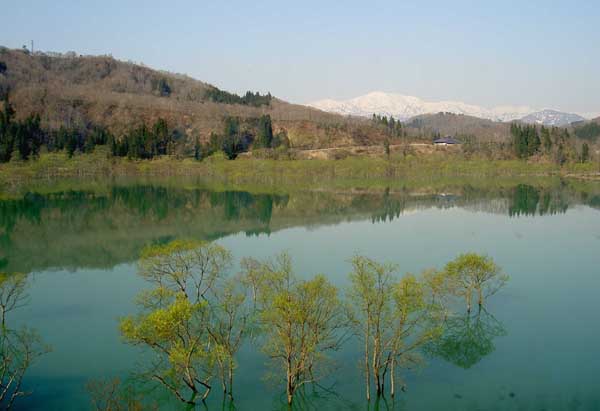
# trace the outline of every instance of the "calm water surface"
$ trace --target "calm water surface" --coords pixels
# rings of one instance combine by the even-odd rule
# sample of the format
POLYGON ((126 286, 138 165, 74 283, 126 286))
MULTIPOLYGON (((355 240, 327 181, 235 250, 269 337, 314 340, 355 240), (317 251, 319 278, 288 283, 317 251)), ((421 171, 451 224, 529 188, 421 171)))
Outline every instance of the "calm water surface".
MULTIPOLYGON (((443 193, 301 193, 272 195, 131 184, 111 187, 102 192, 73 191, 48 195, 30 194, 18 199, 0 201, 0 271, 30 272, 28 304, 13 313, 10 322, 34 328, 53 349, 29 370, 25 383, 34 393, 19 403, 18 410, 81 410, 90 408, 90 399, 85 387, 86 381, 118 376, 125 379, 138 367, 141 351, 121 343, 117 328, 119 317, 136 312, 134 296, 147 285, 136 275, 136 260, 142 246, 182 237, 214 240, 230 249, 237 259, 246 256, 266 258, 286 249, 292 255, 298 276, 325 273, 338 287, 347 287, 348 259, 356 253, 399 264, 401 272, 419 272, 425 268, 440 267, 460 253, 470 251, 491 255, 511 277, 509 285, 488 301, 486 312, 476 319, 456 318, 450 349, 440 356, 429 356, 421 371, 402 373, 408 390, 394 401, 365 403, 358 362, 361 352, 352 340, 334 356, 338 369, 322 389, 297 402, 297 409, 506 410, 600 410, 598 375, 600 368, 600 196, 598 187, 582 192, 569 188, 542 189, 524 184, 495 191, 477 190, 466 187, 443 193)), ((266 358, 253 346, 245 346, 238 357, 236 408, 243 410, 286 409, 280 388, 264 380, 266 358)), ((223 409, 216 389, 208 404, 208 409, 223 409)), ((164 401, 165 410, 178 407, 164 401)))

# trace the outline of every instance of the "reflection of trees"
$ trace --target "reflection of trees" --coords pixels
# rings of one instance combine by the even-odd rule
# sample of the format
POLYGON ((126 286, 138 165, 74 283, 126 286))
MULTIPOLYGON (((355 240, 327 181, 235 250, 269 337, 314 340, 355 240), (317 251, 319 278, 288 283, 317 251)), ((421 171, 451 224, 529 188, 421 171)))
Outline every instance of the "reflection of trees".
POLYGON ((38 357, 48 352, 48 348, 43 345, 39 336, 35 331, 24 327, 20 329, 12 329, 7 326, 7 314, 23 305, 26 300, 26 274, 10 274, 0 273, 0 383, 0 408, 6 410, 11 409, 18 398, 30 394, 23 390, 23 379, 26 372, 38 357))
POLYGON ((285 209, 290 196, 275 194, 256 194, 240 191, 229 191, 215 192, 204 189, 184 189, 180 187, 164 187, 148 185, 115 186, 105 192, 66 191, 49 194, 27 194, 19 199, 0 200, 0 270, 30 271, 58 266, 68 260, 67 266, 110 266, 123 261, 131 261, 145 243, 161 241, 156 237, 173 236, 185 227, 187 235, 199 233, 202 239, 214 239, 233 232, 244 231, 248 235, 271 232, 272 217, 277 209, 285 209), (39 258, 32 260, 29 255, 38 252, 39 258), (135 235, 126 235, 134 227, 135 235), (62 244, 56 239, 64 239, 66 244, 62 244))
POLYGON ((421 195, 414 195, 409 192, 391 193, 387 188, 382 195, 364 194, 356 197, 356 202, 368 203, 372 212, 371 221, 376 222, 392 221, 409 209, 433 207, 441 209, 456 207, 466 207, 488 212, 507 214, 511 216, 520 216, 551 215, 565 213, 571 203, 575 202, 578 196, 585 204, 592 204, 584 193, 574 195, 561 186, 551 189, 534 187, 530 185, 520 184, 506 191, 498 190, 479 189, 466 185, 457 190, 457 194, 449 194, 445 193, 421 195), (506 200, 499 203, 498 200, 506 200))
POLYGON ((205 240, 213 240, 228 235, 242 232, 249 236, 272 232, 296 226, 335 224, 345 221, 370 219, 374 222, 392 221, 408 210, 428 208, 444 209, 458 207, 514 216, 565 212, 568 204, 583 203, 600 208, 600 197, 595 186, 585 186, 585 191, 567 184, 557 185, 542 188, 524 185, 507 188, 482 187, 457 184, 442 191, 426 187, 416 191, 410 187, 382 191, 294 191, 290 194, 266 193, 253 193, 242 191, 214 191, 204 188, 189 188, 180 183, 172 185, 149 184, 113 185, 93 191, 59 191, 48 194, 29 193, 17 199, 0 199, 0 270, 28 272, 50 268, 107 267, 134 260, 145 244, 160 242, 162 238, 192 237, 205 240), (29 258, 35 253, 36 259, 29 258))
POLYGON ((89 394, 91 402, 91 409, 95 411, 157 411, 159 407, 158 403, 151 398, 151 393, 147 392, 139 392, 139 388, 131 384, 124 384, 117 378, 109 379, 91 380, 87 382, 85 387, 89 394))
POLYGON ((444 333, 440 339, 435 341, 429 345, 427 350, 430 355, 442 358, 447 361, 462 368, 467 369, 478 363, 481 359, 495 351, 494 338, 506 335, 506 331, 503 325, 483 308, 476 313, 471 315, 469 314, 448 318, 445 326, 444 333))
POLYGON ((75 220, 104 211, 122 207, 140 217, 151 216, 157 221, 163 220, 175 211, 186 207, 197 208, 207 199, 212 208, 222 207, 225 220, 237 220, 241 218, 252 219, 269 224, 274 206, 285 206, 290 196, 273 194, 254 194, 242 191, 229 191, 215 192, 201 189, 192 190, 146 185, 133 185, 131 186, 114 186, 107 195, 78 191, 68 191, 45 195, 28 193, 20 200, 0 200, 0 237, 8 235, 20 219, 36 224, 42 224, 45 211, 58 210, 68 219, 75 220))
POLYGON ((593 195, 591 196, 585 196, 584 201, 585 199, 585 203, 591 207, 595 208, 600 209, 600 195, 593 195))
POLYGON ((271 218, 274 205, 285 205, 288 200, 288 196, 265 194, 252 194, 247 192, 237 191, 227 191, 223 192, 210 192, 210 203, 212 207, 223 206, 226 220, 238 220, 241 218, 253 219, 265 224, 269 224, 271 218))
POLYGON ((521 184, 513 188, 510 199, 509 216, 518 216, 522 215, 526 216, 545 215, 552 215, 561 213, 565 213, 568 208, 568 202, 559 191, 544 191, 529 185, 521 184))
POLYGON ((404 211, 406 207, 406 198, 403 196, 399 197, 395 197, 391 196, 389 188, 386 188, 382 200, 382 204, 380 208, 373 214, 372 218, 372 222, 382 222, 391 221, 400 216, 404 211))

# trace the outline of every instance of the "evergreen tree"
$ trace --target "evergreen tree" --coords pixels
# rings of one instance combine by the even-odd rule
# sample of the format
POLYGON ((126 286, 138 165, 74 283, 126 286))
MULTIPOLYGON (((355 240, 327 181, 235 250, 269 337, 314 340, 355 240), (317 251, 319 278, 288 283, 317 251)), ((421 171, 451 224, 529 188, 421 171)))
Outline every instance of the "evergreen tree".
POLYGON ((242 141, 239 118, 234 117, 226 117, 224 123, 224 132, 222 136, 212 133, 210 139, 210 144, 212 151, 222 150, 226 154, 229 159, 234 159, 238 153, 242 151, 242 141))
POLYGON ((390 158, 390 143, 389 138, 386 137, 384 140, 384 149, 386 157, 390 158))
POLYGON ((168 83, 168 81, 164 78, 160 78, 162 79, 159 79, 156 86, 157 91, 161 97, 166 97, 170 96, 171 92, 171 88, 168 83))
POLYGON ((195 160, 201 160, 202 158, 202 149, 201 144, 199 138, 196 138, 195 142, 194 151, 194 156, 195 160))
POLYGON ((527 153, 529 157, 537 153, 541 145, 540 139, 536 127, 532 125, 526 127, 527 138, 526 136, 527 146, 527 153))
POLYGON ((66 131, 66 142, 65 147, 67 151, 68 157, 72 157, 78 147, 78 133, 74 130, 68 130, 70 131, 66 131))
POLYGON ((551 151, 552 147, 552 141, 550 136, 550 132, 547 127, 542 126, 540 132, 540 133, 542 137, 542 141, 545 153, 549 153, 551 151))
POLYGON ((258 148, 271 148, 272 146, 273 135, 272 124, 270 115, 262 115, 259 120, 258 133, 255 145, 258 148))
POLYGON ((587 143, 583 143, 582 147, 581 158, 581 162, 584 163, 588 161, 590 156, 590 152, 589 146, 587 143))
POLYGON ((167 122, 163 118, 159 118, 154 124, 152 128, 152 135, 150 139, 151 143, 149 148, 152 156, 157 155, 163 155, 167 154, 167 148, 171 142, 171 140, 167 122))
POLYGON ((512 140, 513 149, 518 158, 526 158, 535 154, 540 150, 541 143, 537 129, 534 125, 528 125, 522 126, 512 122, 510 129, 512 140))
POLYGON ((564 151, 564 147, 562 143, 559 143, 556 151, 555 158, 555 162, 559 165, 563 165, 566 161, 566 156, 564 151))
POLYGON ((2 112, 0 112, 0 162, 9 162, 14 146, 14 130, 12 122, 15 112, 7 96, 6 95, 2 112))
POLYGON ((225 119, 224 134, 226 136, 236 136, 239 134, 240 128, 239 119, 238 119, 234 117, 226 117, 225 119))

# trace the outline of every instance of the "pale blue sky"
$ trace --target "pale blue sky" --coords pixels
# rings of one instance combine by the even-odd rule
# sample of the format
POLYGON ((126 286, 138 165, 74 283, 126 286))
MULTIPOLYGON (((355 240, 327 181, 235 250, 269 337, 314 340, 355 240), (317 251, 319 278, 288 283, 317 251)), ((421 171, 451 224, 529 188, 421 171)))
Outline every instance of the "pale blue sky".
POLYGON ((562 1, 360 1, 303 1, 290 4, 279 1, 116 1, 55 0, 51 1, 13 0, 2 4, 0 18, 0 45, 19 47, 33 39, 38 49, 56 51, 73 50, 83 54, 111 54, 120 59, 143 62, 151 67, 185 73, 228 90, 239 92, 249 89, 270 92, 279 97, 295 102, 304 103, 323 98, 349 98, 377 90, 413 95, 430 100, 458 100, 490 107, 505 104, 550 108, 582 113, 600 113, 600 0, 562 1))

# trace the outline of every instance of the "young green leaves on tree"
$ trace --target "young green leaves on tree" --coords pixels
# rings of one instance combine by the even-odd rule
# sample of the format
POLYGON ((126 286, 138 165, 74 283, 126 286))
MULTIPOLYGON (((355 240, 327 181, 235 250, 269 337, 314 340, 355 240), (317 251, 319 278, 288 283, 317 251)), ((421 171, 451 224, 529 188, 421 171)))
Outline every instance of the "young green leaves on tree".
POLYGON ((397 368, 414 368, 420 361, 419 351, 427 343, 440 335, 443 316, 442 298, 438 295, 444 287, 438 287, 432 275, 424 275, 419 277, 409 274, 398 280, 395 275, 396 265, 382 264, 363 256, 357 256, 352 259, 353 270, 350 274, 351 287, 348 293, 350 307, 348 314, 357 335, 362 339, 364 360, 363 361, 367 400, 371 395, 371 382, 375 385, 376 396, 384 395, 385 378, 389 375, 391 396, 395 394, 397 368))
POLYGON ((207 397, 212 387, 211 380, 215 373, 215 366, 225 356, 223 347, 214 340, 213 335, 209 332, 213 316, 210 300, 215 295, 217 284, 231 264, 231 255, 226 249, 215 244, 193 241, 177 240, 165 245, 149 247, 143 251, 139 264, 139 274, 149 282, 155 285, 154 289, 141 294, 138 300, 140 312, 137 316, 130 316, 123 319, 120 326, 122 335, 128 343, 135 345, 144 345, 156 353, 156 359, 146 374, 147 378, 157 381, 167 388, 179 400, 190 405, 196 405, 199 397, 203 400, 207 397))
POLYGON ((508 276, 502 273, 500 267, 489 257, 483 256, 473 253, 461 254, 454 260, 448 263, 445 268, 451 291, 454 295, 459 296, 464 298, 467 306, 467 311, 470 312, 472 308, 472 298, 476 295, 478 305, 481 309, 484 303, 486 298, 494 294, 507 284, 508 276))
POLYGON ((258 317, 264 336, 264 350, 271 360, 279 373, 285 375, 287 403, 291 405, 297 390, 309 383, 316 383, 329 373, 327 352, 338 349, 342 341, 344 321, 337 290, 322 274, 308 280, 298 280, 293 273, 290 257, 286 254, 281 254, 272 262, 247 261, 245 265, 251 268, 250 276, 256 289, 256 299, 259 310, 258 317))

